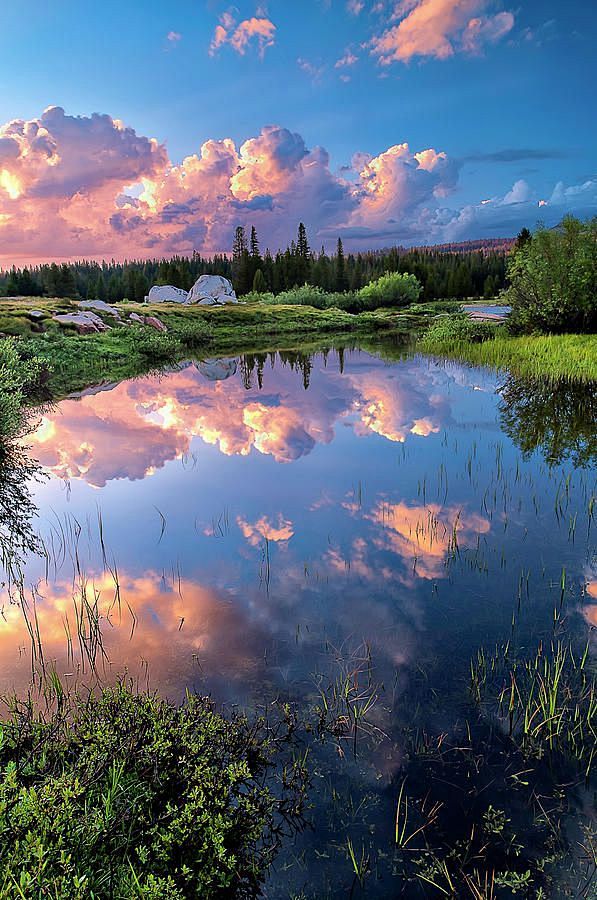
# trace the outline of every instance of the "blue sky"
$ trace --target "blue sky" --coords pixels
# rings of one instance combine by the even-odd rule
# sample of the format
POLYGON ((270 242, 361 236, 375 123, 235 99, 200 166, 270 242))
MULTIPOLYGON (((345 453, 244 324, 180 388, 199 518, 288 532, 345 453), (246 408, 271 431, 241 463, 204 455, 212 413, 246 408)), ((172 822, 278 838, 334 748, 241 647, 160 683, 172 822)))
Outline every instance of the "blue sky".
MULTIPOLYGON (((302 138, 306 152, 322 146, 329 155, 326 165, 333 176, 361 186, 359 170, 348 171, 357 153, 376 158, 395 145, 408 143, 412 155, 430 148, 445 154, 458 173, 429 187, 435 201, 423 196, 419 210, 443 210, 430 229, 430 238, 477 236, 463 228, 447 228, 448 212, 477 206, 485 199, 500 204, 516 184, 517 218, 512 209, 472 218, 481 231, 510 233, 517 225, 575 210, 587 215, 596 205, 597 118, 595 114, 597 11, 589 2, 525 2, 518 6, 493 0, 388 0, 384 3, 307 0, 298 5, 273 1, 260 8, 240 1, 235 7, 213 2, 88 2, 32 0, 27 4, 4 0, 0 55, 0 122, 38 121, 47 106, 60 106, 70 118, 102 113, 165 145, 169 166, 199 152, 203 142, 232 139, 237 149, 267 125, 279 125, 302 138), (220 47, 212 48, 217 26, 226 32, 220 47), (561 182, 559 206, 553 189, 561 182)), ((392 222, 404 222, 395 239, 408 239, 407 221, 416 220, 411 242, 422 243, 423 222, 410 203, 374 215, 358 212, 352 200, 323 221, 313 212, 312 227, 326 238, 329 228, 350 235, 368 227, 372 236, 383 230, 391 243, 392 222)), ((266 200, 253 188, 228 200, 244 205, 240 219, 250 212, 248 201, 261 211, 260 225, 267 231, 266 200)), ((280 203, 290 218, 294 209, 281 186, 270 194, 270 210, 280 203)), ((195 237, 223 243, 229 223, 219 231, 195 229, 195 237)), ((184 247, 185 239, 157 230, 160 246, 184 247)), ((271 228, 272 240, 284 240, 284 229, 277 224, 271 228)), ((17 232, 7 242, 18 249, 17 232)), ((99 155, 86 144, 89 159, 99 155)), ((97 233, 87 243, 102 243, 97 233)), ((145 228, 139 242, 148 242, 145 228)))

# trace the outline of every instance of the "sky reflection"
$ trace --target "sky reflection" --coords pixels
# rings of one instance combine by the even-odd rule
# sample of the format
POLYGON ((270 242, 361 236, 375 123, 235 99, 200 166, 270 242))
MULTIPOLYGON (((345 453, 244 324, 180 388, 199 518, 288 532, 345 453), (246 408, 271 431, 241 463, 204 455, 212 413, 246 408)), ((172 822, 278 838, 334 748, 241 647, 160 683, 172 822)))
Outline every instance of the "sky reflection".
MULTIPOLYGON (((177 697, 188 685, 211 691, 221 699, 244 703, 269 693, 303 698, 312 694, 314 674, 333 666, 338 649, 367 643, 380 681, 393 687, 392 702, 382 707, 390 728, 402 689, 422 665, 446 686, 481 644, 508 637, 522 572, 528 572, 530 605, 519 610, 519 627, 533 637, 551 625, 563 565, 578 596, 585 590, 588 545, 571 539, 568 518, 576 514, 580 536, 591 488, 589 472, 572 473, 563 515, 554 516, 555 501, 567 472, 548 468, 540 454, 525 456, 500 429, 495 375, 414 357, 391 364, 361 351, 309 357, 288 353, 185 365, 165 374, 107 386, 66 400, 45 414, 29 441, 30 453, 39 459, 49 478, 32 487, 48 559, 28 559, 24 576, 30 614, 35 610, 47 657, 60 671, 92 677, 75 640, 69 655, 65 632, 76 634, 76 605, 84 593, 98 601, 106 656, 101 669, 114 675, 126 671, 177 697), (115 572, 120 587, 115 606, 115 572)), ((31 661, 22 613, 4 592, 0 634, 0 682, 3 688, 26 685, 31 661)), ((594 624, 592 605, 584 610, 587 621, 594 624)))

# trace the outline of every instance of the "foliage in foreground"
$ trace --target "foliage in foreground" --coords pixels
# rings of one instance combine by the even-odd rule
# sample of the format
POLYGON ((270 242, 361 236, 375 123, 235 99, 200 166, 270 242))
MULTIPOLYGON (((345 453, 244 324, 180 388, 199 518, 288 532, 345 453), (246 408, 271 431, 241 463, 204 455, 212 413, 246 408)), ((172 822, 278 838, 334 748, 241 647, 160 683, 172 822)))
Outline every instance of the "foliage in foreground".
POLYGON ((11 339, 1 339, 0 344, 0 438, 11 438, 17 435, 23 423, 22 416, 22 410, 25 399, 39 384, 42 377, 42 366, 39 360, 34 356, 25 359, 19 352, 17 342, 11 339))
POLYGON ((510 257, 508 264, 509 287, 505 295, 512 308, 509 327, 516 332, 569 332, 592 333, 597 329, 597 218, 584 223, 569 215, 558 229, 539 228, 532 238, 524 241, 510 257))
POLYGON ((28 702, 12 701, 9 719, 2 725, 0 753, 0 897, 50 897, 59 900, 141 897, 167 899, 256 897, 284 833, 301 826, 306 776, 302 764, 290 762, 275 783, 271 777, 280 754, 290 741, 294 724, 289 714, 275 729, 262 720, 251 723, 243 715, 224 720, 208 699, 191 696, 178 708, 154 696, 133 694, 124 684, 85 700, 66 696, 54 677, 53 711, 45 717, 28 702))

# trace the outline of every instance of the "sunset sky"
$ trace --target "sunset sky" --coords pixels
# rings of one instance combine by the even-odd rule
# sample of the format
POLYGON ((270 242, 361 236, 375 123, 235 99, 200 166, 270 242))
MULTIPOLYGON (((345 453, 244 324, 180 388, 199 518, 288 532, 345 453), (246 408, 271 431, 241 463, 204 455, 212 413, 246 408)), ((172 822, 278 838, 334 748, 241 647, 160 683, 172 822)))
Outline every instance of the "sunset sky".
POLYGON ((506 236, 540 221, 552 226, 568 211, 584 216, 597 213, 597 119, 595 109, 597 14, 593 3, 528 0, 308 0, 267 4, 142 0, 5 2, 0 37, 0 263, 81 257, 134 257, 229 250, 235 225, 257 226, 263 248, 285 246, 304 220, 313 246, 332 246, 340 235, 350 250, 506 236))

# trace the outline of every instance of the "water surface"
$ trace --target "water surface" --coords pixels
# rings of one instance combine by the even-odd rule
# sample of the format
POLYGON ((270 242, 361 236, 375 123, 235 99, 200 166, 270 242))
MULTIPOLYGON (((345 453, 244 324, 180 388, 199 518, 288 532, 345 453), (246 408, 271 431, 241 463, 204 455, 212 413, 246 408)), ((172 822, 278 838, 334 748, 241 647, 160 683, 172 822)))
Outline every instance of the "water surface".
MULTIPOLYGON (((416 357, 391 362, 362 351, 333 351, 311 355, 280 353, 180 365, 176 370, 87 391, 45 411, 28 441, 28 453, 40 462, 46 477, 31 484, 47 558, 31 557, 25 565, 29 615, 41 635, 45 656, 62 676, 87 682, 128 671, 134 678, 179 700, 187 687, 212 693, 221 702, 252 707, 280 697, 307 705, 316 699, 319 685, 352 660, 368 659, 378 698, 372 720, 386 738, 364 743, 357 764, 327 761, 320 778, 345 790, 357 808, 365 796, 367 813, 342 823, 342 834, 365 835, 376 853, 391 841, 396 775, 404 759, 404 729, 449 727, 464 702, 470 659, 481 645, 492 647, 509 637, 524 646, 550 634, 565 572, 565 604, 574 629, 597 624, 597 585, 589 500, 594 493, 594 439, 587 393, 559 398, 551 391, 533 406, 530 387, 483 370, 416 357), (102 650, 77 642, 76 615, 82 597, 102 613, 102 650)), ((269 888, 269 896, 289 896, 311 885, 312 896, 346 895, 354 879, 337 831, 321 814, 320 831, 287 854, 269 888), (329 843, 324 859, 312 851, 329 843)), ((2 690, 23 689, 31 676, 32 656, 21 609, 5 595, 0 630, 0 682, 2 690)), ((387 872, 369 893, 388 891, 387 872)))

